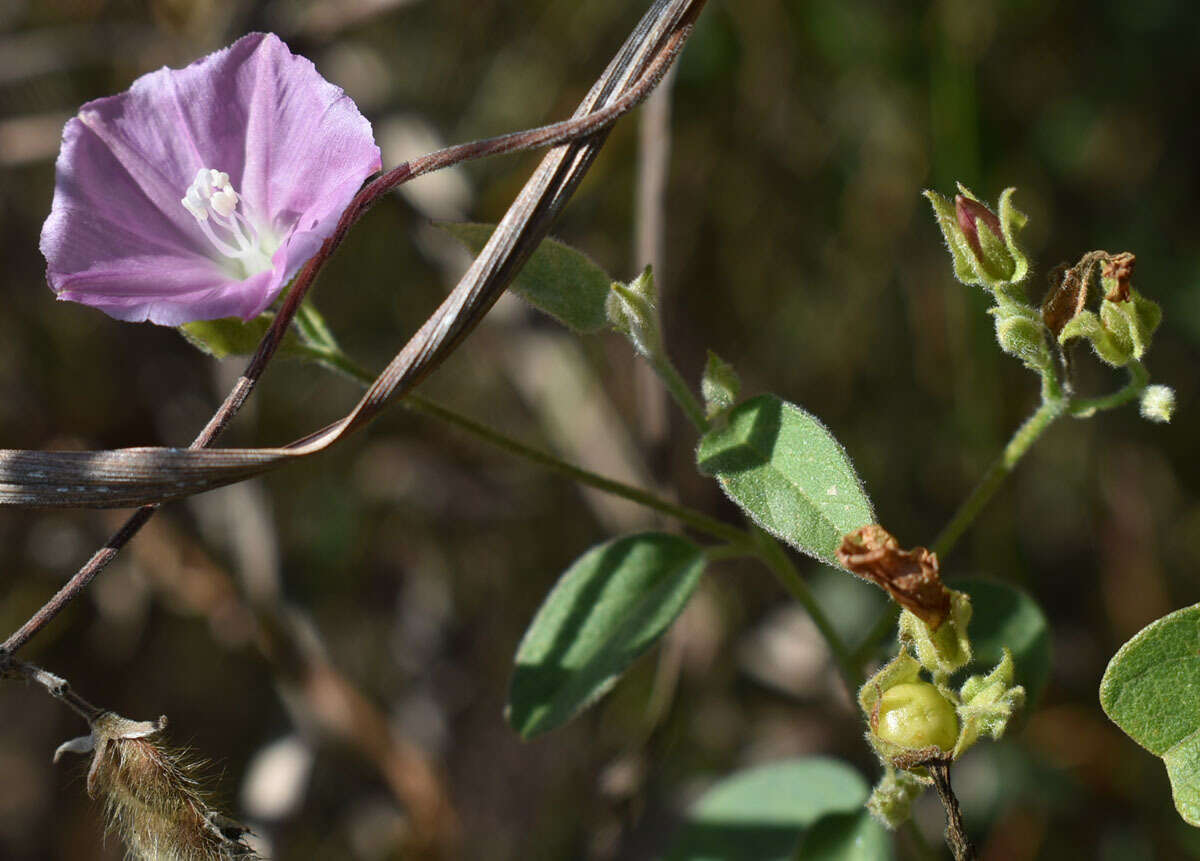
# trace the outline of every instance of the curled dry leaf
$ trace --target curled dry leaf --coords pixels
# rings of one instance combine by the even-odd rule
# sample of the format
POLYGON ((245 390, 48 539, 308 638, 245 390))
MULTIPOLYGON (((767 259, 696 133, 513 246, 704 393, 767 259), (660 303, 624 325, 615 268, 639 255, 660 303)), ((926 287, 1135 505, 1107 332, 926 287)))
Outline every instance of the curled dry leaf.
POLYGON ((901 606, 920 618, 933 630, 937 629, 950 612, 950 592, 939 579, 937 555, 922 547, 906 551, 901 549, 896 539, 878 524, 872 524, 861 528, 845 536, 837 554, 838 561, 849 571, 880 586, 901 606))

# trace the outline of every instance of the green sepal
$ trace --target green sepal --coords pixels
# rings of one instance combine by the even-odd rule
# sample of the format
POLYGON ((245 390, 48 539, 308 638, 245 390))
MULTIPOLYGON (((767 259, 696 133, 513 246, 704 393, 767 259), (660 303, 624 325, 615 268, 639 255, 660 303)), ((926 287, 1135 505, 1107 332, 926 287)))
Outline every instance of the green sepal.
POLYGON ((934 211, 937 222, 952 258, 955 277, 962 283, 971 286, 988 286, 979 278, 974 265, 974 255, 958 225, 953 202, 931 190, 926 190, 923 194, 929 201, 934 211))
POLYGON ((998 214, 1001 222, 1001 229, 1007 251, 1013 262, 1013 269, 1008 281, 1012 284, 1020 284, 1029 276, 1029 265, 1027 257, 1021 250, 1016 240, 1016 233, 1026 226, 1028 219, 1025 213, 1018 210, 1012 202, 1016 189, 1010 186, 1003 191, 1000 197, 998 214))
POLYGON ((709 349, 701 383, 701 390, 705 405, 706 418, 711 422, 720 417, 724 417, 733 406, 740 392, 741 383, 738 375, 734 368, 709 349))
POLYGON ((928 783, 915 774, 886 765, 884 774, 873 790, 866 804, 867 810, 882 824, 889 829, 894 830, 910 819, 912 803, 925 791, 928 783))
POLYGON ((1003 302, 988 310, 995 318, 995 328, 997 340, 1003 351, 1019 359, 1028 368, 1039 373, 1045 373, 1053 367, 1053 359, 1046 341, 1047 329, 1038 310, 1024 304, 1003 302))
POLYGON ((1101 302, 1100 318, 1105 328, 1109 330, 1113 338, 1132 359, 1141 360, 1151 343, 1153 334, 1161 322, 1162 312, 1159 304, 1142 296, 1130 288, 1130 300, 1123 302, 1115 302, 1105 299, 1101 302))
POLYGON ((1005 647, 1000 663, 986 676, 972 676, 965 681, 959 692, 960 704, 957 709, 961 730, 952 755, 956 759, 985 734, 996 740, 1002 736, 1014 712, 1022 706, 1025 700, 1025 691, 1023 687, 1013 684, 1014 666, 1011 652, 1005 647))
POLYGON ((1018 264, 1011 254, 1006 237, 997 236, 980 220, 976 218, 976 229, 982 253, 976 258, 977 268, 981 277, 989 287, 994 288, 1000 284, 1011 284, 1018 280, 1014 276, 1018 264))
POLYGON ((1131 289, 1129 301, 1118 302, 1102 299, 1099 315, 1089 311, 1081 311, 1068 321, 1059 334, 1059 342, 1064 343, 1073 338, 1084 338, 1090 342, 1097 356, 1106 363, 1115 367, 1122 367, 1135 360, 1140 360, 1149 348, 1154 333, 1161 321, 1162 315, 1160 306, 1131 289))
POLYGON ((260 315, 247 322, 235 317, 198 321, 181 325, 177 329, 189 343, 201 351, 218 359, 234 356, 252 354, 271 325, 275 315, 269 313, 260 315))
POLYGON ((912 648, 920 665, 930 672, 936 685, 945 693, 947 680, 950 675, 970 662, 972 653, 967 631, 972 612, 969 595, 951 589, 951 611, 936 630, 930 630, 929 626, 917 616, 906 610, 902 610, 899 621, 899 638, 901 645, 912 648))
POLYGON ((658 297, 651 267, 648 266, 637 278, 627 284, 613 281, 605 306, 608 321, 613 327, 627 336, 639 354, 650 359, 662 354, 662 340, 658 309, 658 297))
POLYGON ((1131 352, 1120 343, 1104 325, 1098 315, 1091 311, 1084 310, 1078 313, 1067 322, 1060 332, 1058 338, 1059 343, 1064 345, 1073 338, 1083 338, 1090 343, 1097 357, 1107 364, 1116 367, 1125 366, 1132 357, 1131 352))

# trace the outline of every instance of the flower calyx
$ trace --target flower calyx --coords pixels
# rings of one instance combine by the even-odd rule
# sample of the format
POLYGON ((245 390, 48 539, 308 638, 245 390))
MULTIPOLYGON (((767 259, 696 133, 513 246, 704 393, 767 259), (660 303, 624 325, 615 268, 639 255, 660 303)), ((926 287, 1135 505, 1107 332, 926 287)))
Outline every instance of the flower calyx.
POLYGON ((705 416, 711 422, 724 419, 737 401, 741 386, 740 378, 733 366, 719 357, 716 353, 709 350, 701 382, 701 391, 705 404, 705 416))
POLYGON ((1074 267, 1056 269, 1056 281, 1042 306, 1043 320, 1061 345, 1075 339, 1088 340, 1098 358, 1113 367, 1122 367, 1142 359, 1162 318, 1161 308, 1134 289, 1131 282, 1135 259, 1133 254, 1126 252, 1114 255, 1102 250, 1086 253, 1074 267), (1103 295, 1097 312, 1086 308, 1096 268, 1099 267, 1103 295))
POLYGON ((606 314, 612 327, 627 336, 637 352, 645 358, 652 361, 661 356, 663 349, 661 326, 658 308, 658 298, 652 268, 647 266, 643 273, 627 284, 613 282, 606 304, 606 314))
POLYGON ((931 190, 924 193, 934 209, 935 216, 952 256, 956 278, 965 284, 982 286, 998 294, 1010 292, 1025 280, 1029 270, 1027 258, 1016 244, 1016 234, 1027 223, 1027 217, 1013 206, 1011 200, 1016 189, 1008 188, 1001 194, 997 214, 960 183, 953 202, 931 190))

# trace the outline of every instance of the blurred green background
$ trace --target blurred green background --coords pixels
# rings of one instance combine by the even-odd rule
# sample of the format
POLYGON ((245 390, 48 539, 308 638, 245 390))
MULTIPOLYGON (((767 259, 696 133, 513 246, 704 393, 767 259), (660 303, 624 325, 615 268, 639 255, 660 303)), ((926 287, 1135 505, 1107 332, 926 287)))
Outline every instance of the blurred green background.
MULTIPOLYGON (((1131 407, 1085 422, 1065 420, 1042 440, 943 566, 946 576, 988 575, 1029 589, 1052 619, 1053 671, 1043 700, 1001 745, 980 745, 955 770, 969 825, 985 859, 1200 857, 1200 836, 1175 815, 1163 766, 1106 722, 1095 693, 1106 663, 1122 642, 1159 615, 1200 600, 1200 463, 1194 458, 1200 337, 1200 126, 1197 122, 1199 4, 1178 0, 903 2, 855 0, 709 1, 674 79, 663 251, 657 267, 670 346, 687 377, 697 380, 709 347, 737 366, 747 395, 771 390, 819 415, 852 455, 883 523, 906 545, 929 543, 1037 400, 1037 380, 996 348, 982 290, 958 286, 921 190, 963 182, 988 201, 1014 184, 1040 292, 1048 269, 1094 248, 1137 253, 1136 288, 1163 305, 1166 318, 1148 361, 1154 380, 1175 387, 1180 405, 1172 425, 1150 426, 1131 407)), ((95 585, 24 652, 97 703, 139 720, 167 713, 174 741, 196 749, 228 811, 252 824, 268 857, 382 859, 434 853, 465 858, 651 858, 666 848, 688 804, 717 777, 751 764, 812 752, 840 756, 876 776, 860 727, 813 628, 762 570, 734 561, 715 566, 670 636, 603 702, 569 727, 523 745, 501 715, 517 641, 559 572, 590 544, 656 521, 643 512, 599 499, 399 407, 335 450, 266 479, 168 506, 95 585)), ((643 0, 378 0, 260 3, 3 0, 0 4, 0 446, 30 448, 186 444, 242 368, 201 357, 171 330, 115 322, 85 307, 54 302, 37 248, 62 123, 83 101, 121 91, 146 70, 185 64, 253 29, 273 30, 351 95, 374 123, 387 167, 440 145, 541 124, 568 115, 648 4, 643 0)), ((616 336, 580 341, 508 299, 421 390, 516 436, 730 519, 738 513, 693 467, 693 431, 665 408, 616 336)), ((498 220, 538 157, 494 159, 423 179, 374 208, 326 270, 314 295, 350 353, 380 368, 452 287, 463 253, 430 226, 431 219, 498 220)), ((84 731, 83 723, 41 691, 9 683, 0 694, 0 858, 122 858, 84 792, 81 762, 49 763, 57 744, 84 731)), ((112 513, 0 512, 0 621, 7 632, 23 621, 119 522, 112 513)), ((648 262, 635 251, 639 114, 622 121, 554 232, 624 279, 648 262)), ((276 362, 226 441, 263 446, 296 438, 342 415, 358 392, 320 370, 276 362)), ((881 601, 873 587, 806 563, 815 588, 852 641, 873 622, 881 601)), ((1123 381, 1080 352, 1080 389, 1103 394, 1123 381)), ((942 811, 924 803, 917 818, 937 844, 942 811)))

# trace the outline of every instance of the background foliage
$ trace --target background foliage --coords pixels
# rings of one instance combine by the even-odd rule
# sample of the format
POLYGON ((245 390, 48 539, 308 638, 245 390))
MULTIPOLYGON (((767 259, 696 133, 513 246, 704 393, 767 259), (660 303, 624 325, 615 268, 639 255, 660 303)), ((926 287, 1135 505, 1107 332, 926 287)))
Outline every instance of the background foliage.
MULTIPOLYGON (((1032 221, 1025 240, 1040 273, 1095 247, 1138 254, 1137 287, 1165 308, 1150 367, 1180 398, 1173 424, 1153 427, 1128 410, 1054 427, 942 568, 947 576, 983 575, 1023 585, 1052 620, 1053 669, 1040 705, 1005 743, 976 750, 956 769, 956 787, 986 858, 1198 857, 1200 837, 1175 815, 1161 762, 1126 739, 1100 712, 1096 687, 1115 649, 1150 620, 1199 600, 1200 464, 1194 457, 1200 312, 1195 43, 1200 7, 1180 0, 1073 2, 793 0, 731 4, 712 0, 682 60, 674 91, 665 255, 657 270, 670 342, 683 369, 697 382, 709 347, 737 365, 747 396, 769 389, 817 414, 846 446, 884 524, 905 544, 928 543, 1038 397, 1032 377, 995 349, 983 292, 956 286, 921 188, 949 191, 957 178, 988 200, 1009 184, 1032 221)), ((844 757, 874 775, 859 723, 811 626, 759 569, 731 561, 714 566, 676 628, 595 711, 526 745, 501 716, 520 633, 563 568, 616 530, 662 527, 644 512, 590 496, 438 425, 397 410, 319 461, 169 508, 28 654, 97 702, 137 719, 169 714, 175 738, 212 758, 220 790, 269 843, 272 857, 396 857, 408 822, 378 762, 313 730, 314 695, 276 684, 240 595, 285 596, 341 675, 378 708, 393 736, 426 751, 444 775, 467 857, 645 858, 663 850, 691 799, 733 768, 812 752, 844 757)), ((173 331, 123 324, 51 297, 37 248, 62 123, 82 101, 122 90, 142 71, 185 64, 250 29, 272 29, 350 93, 375 124, 386 166, 435 146, 565 117, 644 8, 641 0, 581 4, 535 0, 395 0, 389 3, 35 2, 0 2, 0 444, 9 447, 103 447, 188 441, 241 366, 202 358, 173 331)), ((506 302, 422 390, 510 432, 622 477, 672 488, 690 504, 736 518, 716 485, 694 474, 691 430, 642 387, 625 345, 612 337, 580 342, 515 302, 506 302)), ((536 160, 522 155, 423 179, 366 218, 322 277, 315 297, 347 349, 373 368, 390 356, 444 294, 463 259, 429 219, 496 221, 536 160)), ((0 694, 0 856, 18 858, 121 857, 115 841, 97 850, 98 820, 71 765, 49 766, 53 747, 82 730, 76 718, 40 691, 7 685, 0 694)), ((117 520, 106 513, 0 513, 0 622, 10 630, 101 542, 117 520)), ((618 276, 631 278, 637 122, 621 123, 555 232, 618 276)), ((341 415, 355 389, 315 369, 277 363, 228 442, 283 442, 341 415)), ((876 617, 874 588, 812 565, 814 584, 851 640, 876 617)), ((925 806, 919 817, 936 840, 941 810, 925 806)), ((1113 387, 1095 367, 1096 392, 1113 387)))

